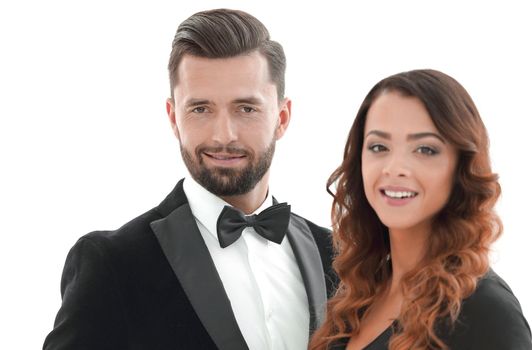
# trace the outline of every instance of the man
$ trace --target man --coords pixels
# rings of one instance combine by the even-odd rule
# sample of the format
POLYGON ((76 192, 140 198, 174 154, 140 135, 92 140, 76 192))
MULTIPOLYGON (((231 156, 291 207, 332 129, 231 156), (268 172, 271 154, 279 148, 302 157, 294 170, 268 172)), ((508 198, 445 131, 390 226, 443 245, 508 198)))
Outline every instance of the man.
POLYGON ((167 110, 172 128, 179 141, 183 159, 191 175, 180 182, 161 204, 116 230, 93 232, 81 238, 68 254, 61 285, 63 302, 56 319, 54 328, 45 341, 44 349, 276 349, 306 349, 310 333, 322 320, 327 294, 332 288, 329 232, 290 212, 288 205, 276 201, 268 191, 269 170, 277 140, 282 137, 290 122, 291 102, 284 95, 285 58, 282 47, 269 39, 269 33, 262 23, 247 13, 229 10, 213 10, 195 14, 179 26, 173 44, 169 65, 171 96, 167 101, 167 110))

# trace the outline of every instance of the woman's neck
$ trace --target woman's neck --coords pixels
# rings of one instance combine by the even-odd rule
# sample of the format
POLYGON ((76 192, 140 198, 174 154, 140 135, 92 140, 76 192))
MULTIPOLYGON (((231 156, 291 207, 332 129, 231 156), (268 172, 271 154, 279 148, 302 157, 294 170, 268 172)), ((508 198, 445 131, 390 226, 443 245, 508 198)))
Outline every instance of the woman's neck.
POLYGON ((413 270, 420 262, 424 257, 427 249, 427 245, 430 228, 399 229, 389 229, 390 243, 390 250, 392 269, 392 278, 389 290, 392 293, 398 292, 402 278, 407 273, 413 270))

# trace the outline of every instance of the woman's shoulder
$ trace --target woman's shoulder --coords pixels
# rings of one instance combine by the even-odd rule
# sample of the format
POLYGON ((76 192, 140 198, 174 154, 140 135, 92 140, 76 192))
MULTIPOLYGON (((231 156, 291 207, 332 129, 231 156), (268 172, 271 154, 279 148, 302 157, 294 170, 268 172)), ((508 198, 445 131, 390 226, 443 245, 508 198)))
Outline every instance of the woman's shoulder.
POLYGON ((462 308, 456 325, 455 335, 467 335, 468 340, 473 342, 474 348, 493 349, 505 348, 512 349, 532 349, 531 330, 522 312, 519 302, 506 282, 490 268, 486 275, 479 280, 475 292, 463 301, 462 308))
POLYGON ((483 318, 486 316, 498 316, 498 319, 511 316, 516 313, 522 315, 521 306, 518 301, 509 285, 493 270, 489 269, 488 273, 478 281, 477 287, 474 293, 463 301, 462 313, 466 313, 469 317, 476 318, 483 318))
POLYGON ((476 290, 471 296, 464 300, 464 309, 467 305, 471 311, 479 309, 486 311, 487 306, 493 312, 503 312, 506 310, 518 309, 521 313, 521 308, 519 303, 508 284, 497 274, 491 268, 489 270, 478 282, 476 290))

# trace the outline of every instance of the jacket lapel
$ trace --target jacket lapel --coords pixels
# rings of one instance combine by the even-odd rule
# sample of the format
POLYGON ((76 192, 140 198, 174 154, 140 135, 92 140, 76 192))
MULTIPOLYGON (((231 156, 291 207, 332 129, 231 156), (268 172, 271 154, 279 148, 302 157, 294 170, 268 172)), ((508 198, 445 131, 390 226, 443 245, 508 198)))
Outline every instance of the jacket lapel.
POLYGON ((292 214, 288 230, 287 235, 300 269, 308 299, 310 315, 310 334, 319 327, 324 319, 327 296, 324 273, 319 252, 309 227, 303 219, 292 214))
POLYGON ((167 259, 180 282, 190 302, 205 328, 219 349, 224 350, 248 350, 247 345, 241 333, 233 313, 230 302, 224 290, 223 285, 207 248, 202 238, 188 203, 184 203, 173 211, 165 218, 152 222, 151 226, 167 259))

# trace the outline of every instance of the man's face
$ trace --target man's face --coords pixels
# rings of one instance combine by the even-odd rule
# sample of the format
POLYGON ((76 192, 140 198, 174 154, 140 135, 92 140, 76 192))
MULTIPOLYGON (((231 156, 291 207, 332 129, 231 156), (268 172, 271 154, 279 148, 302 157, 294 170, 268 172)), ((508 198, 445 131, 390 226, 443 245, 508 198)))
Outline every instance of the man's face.
POLYGON ((283 135, 290 120, 290 101, 286 99, 279 103, 275 84, 270 81, 266 59, 256 51, 250 54, 224 59, 212 59, 185 55, 180 63, 178 70, 178 82, 174 90, 174 99, 167 100, 167 110, 174 132, 179 140, 183 159, 193 178, 211 192, 219 196, 228 196, 244 194, 253 189, 261 180, 266 181, 276 142, 283 135))

